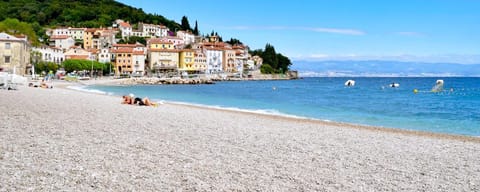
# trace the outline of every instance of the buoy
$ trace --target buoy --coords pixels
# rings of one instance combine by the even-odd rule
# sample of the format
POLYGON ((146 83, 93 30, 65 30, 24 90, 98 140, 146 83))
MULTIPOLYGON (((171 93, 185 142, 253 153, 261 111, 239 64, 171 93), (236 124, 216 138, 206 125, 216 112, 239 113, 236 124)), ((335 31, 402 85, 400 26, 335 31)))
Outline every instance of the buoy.
POLYGON ((413 91, 414 94, 417 94, 418 92, 417 88, 416 90, 415 88, 413 91))

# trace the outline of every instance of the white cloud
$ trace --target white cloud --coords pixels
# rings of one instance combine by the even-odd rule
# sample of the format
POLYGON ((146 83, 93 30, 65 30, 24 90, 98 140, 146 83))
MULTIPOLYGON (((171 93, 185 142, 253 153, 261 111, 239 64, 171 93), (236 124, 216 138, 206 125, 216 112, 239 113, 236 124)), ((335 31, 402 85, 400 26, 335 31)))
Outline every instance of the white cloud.
POLYGON ((425 34, 417 32, 405 31, 401 32, 395 32, 396 35, 406 36, 413 37, 421 37, 425 36, 425 34))
POLYGON ((317 32, 330 33, 338 34, 351 35, 365 35, 365 32, 359 30, 351 29, 347 29, 329 28, 305 28, 305 29, 317 32))
POLYGON ((292 57, 292 60, 320 61, 337 60, 359 60, 357 61, 366 60, 376 60, 393 61, 416 62, 439 63, 449 63, 472 64, 480 64, 480 55, 458 55, 454 54, 432 55, 410 55, 406 54, 396 55, 358 55, 354 54, 338 55, 314 54, 310 55, 300 55, 296 57, 292 57))
POLYGON ((229 27, 224 27, 226 28, 238 30, 297 30, 310 31, 324 33, 340 34, 345 35, 365 35, 366 33, 360 30, 352 29, 333 28, 329 28, 315 27, 316 28, 308 27, 297 27, 277 26, 233 26, 229 27))

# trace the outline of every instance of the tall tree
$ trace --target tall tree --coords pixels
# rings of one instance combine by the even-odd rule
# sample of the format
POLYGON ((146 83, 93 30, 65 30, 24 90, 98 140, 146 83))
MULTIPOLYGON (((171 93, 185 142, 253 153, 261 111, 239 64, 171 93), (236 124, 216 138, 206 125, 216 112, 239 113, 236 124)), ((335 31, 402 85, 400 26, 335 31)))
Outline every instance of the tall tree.
POLYGON ((191 27, 189 23, 188 18, 185 16, 183 16, 181 22, 181 28, 184 30, 190 30, 191 32, 191 27))
POLYGON ((275 49, 272 45, 267 43, 265 47, 265 50, 262 55, 263 63, 269 64, 273 69, 278 69, 278 60, 277 55, 275 51, 275 49))
POLYGON ((198 36, 199 35, 198 24, 196 20, 195 22, 195 26, 194 27, 193 34, 198 36))
POLYGON ((290 65, 292 65, 292 64, 289 58, 285 56, 280 53, 277 54, 278 62, 278 69, 280 73, 284 73, 289 70, 290 65))

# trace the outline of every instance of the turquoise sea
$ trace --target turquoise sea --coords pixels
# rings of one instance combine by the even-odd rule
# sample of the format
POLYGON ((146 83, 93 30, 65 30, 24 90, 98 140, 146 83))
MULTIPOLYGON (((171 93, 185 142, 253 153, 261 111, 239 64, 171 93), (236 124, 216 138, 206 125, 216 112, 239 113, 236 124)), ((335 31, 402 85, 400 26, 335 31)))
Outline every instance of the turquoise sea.
POLYGON ((322 78, 305 78, 297 80, 277 81, 225 81, 210 85, 160 85, 122 86, 96 86, 82 87, 83 90, 101 92, 120 96, 132 93, 139 97, 148 97, 155 101, 164 101, 177 102, 255 112, 341 122, 414 130, 474 136, 480 136, 480 78, 366 78, 330 78, 324 77, 322 78), (430 92, 437 79, 445 80, 444 91, 436 93, 430 92), (343 84, 349 79, 353 79, 357 82, 354 87, 347 87, 343 84), (393 82, 399 83, 400 87, 394 88, 387 86, 393 82), (418 89, 418 93, 413 93, 414 89, 418 89))

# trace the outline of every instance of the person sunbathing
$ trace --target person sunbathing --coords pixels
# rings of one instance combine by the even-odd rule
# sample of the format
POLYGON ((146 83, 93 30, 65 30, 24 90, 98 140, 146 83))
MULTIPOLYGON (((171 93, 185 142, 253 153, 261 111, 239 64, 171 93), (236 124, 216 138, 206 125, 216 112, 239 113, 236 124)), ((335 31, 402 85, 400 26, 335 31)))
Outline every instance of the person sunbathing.
POLYGON ((157 106, 157 104, 152 102, 146 97, 144 99, 138 98, 140 97, 132 98, 131 96, 127 96, 125 95, 121 98, 123 98, 122 104, 129 104, 143 106, 157 106))
POLYGON ((138 97, 137 96, 134 100, 133 104, 137 104, 141 106, 156 106, 156 103, 152 103, 146 96, 144 99, 142 99, 138 97))

